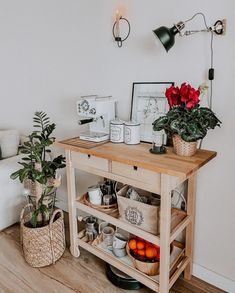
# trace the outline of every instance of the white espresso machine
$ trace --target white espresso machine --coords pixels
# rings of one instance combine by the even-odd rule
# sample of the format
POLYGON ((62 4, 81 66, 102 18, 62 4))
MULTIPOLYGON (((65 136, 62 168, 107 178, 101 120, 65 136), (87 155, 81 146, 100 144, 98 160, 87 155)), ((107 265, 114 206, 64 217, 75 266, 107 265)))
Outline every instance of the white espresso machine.
POLYGON ((77 113, 79 117, 78 124, 81 125, 89 123, 89 131, 80 134, 79 138, 83 140, 98 142, 109 140, 110 128, 110 121, 115 119, 116 105, 116 101, 111 96, 105 97, 99 97, 94 95, 92 96, 84 96, 80 98, 77 102, 77 113))

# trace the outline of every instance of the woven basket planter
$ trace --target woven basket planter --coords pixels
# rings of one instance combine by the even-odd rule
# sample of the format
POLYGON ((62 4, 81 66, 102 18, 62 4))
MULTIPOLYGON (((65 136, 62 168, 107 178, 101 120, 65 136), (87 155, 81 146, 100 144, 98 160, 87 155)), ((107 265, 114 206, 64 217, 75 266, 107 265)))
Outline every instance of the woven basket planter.
POLYGON ((54 263, 61 258, 65 250, 65 242, 64 221, 63 214, 62 210, 58 209, 53 212, 52 216, 48 225, 40 228, 31 228, 27 226, 27 222, 30 220, 31 216, 30 212, 27 213, 28 208, 32 207, 32 204, 27 204, 24 208, 21 213, 20 221, 21 227, 21 241, 23 252, 24 257, 27 263, 33 267, 42 267, 47 266, 54 263))
POLYGON ((173 135, 173 143, 174 151, 177 155, 182 156, 192 156, 196 153, 197 149, 197 146, 198 142, 187 142, 182 139, 179 135, 173 135))

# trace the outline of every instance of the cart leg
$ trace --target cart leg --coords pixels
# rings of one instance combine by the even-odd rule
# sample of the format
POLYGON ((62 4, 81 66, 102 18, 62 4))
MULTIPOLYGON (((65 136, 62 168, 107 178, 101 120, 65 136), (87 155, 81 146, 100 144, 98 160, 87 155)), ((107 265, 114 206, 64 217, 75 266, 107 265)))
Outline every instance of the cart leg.
POLYGON ((161 194, 160 229, 160 253, 161 257, 160 266, 160 288, 159 293, 169 293, 169 281, 170 259, 170 239, 171 217, 171 191, 170 176, 163 174, 161 176, 161 194))
POLYGON ((187 213, 191 218, 191 220, 186 229, 185 250, 185 255, 191 260, 185 269, 184 274, 184 278, 188 280, 192 279, 191 278, 192 272, 193 248, 194 242, 194 228, 195 208, 195 204, 196 184, 196 174, 195 174, 188 178, 188 190, 187 209, 187 213))
POLYGON ((69 218, 70 238, 70 250, 71 254, 75 257, 79 257, 80 253, 80 251, 78 247, 78 240, 77 242, 78 236, 77 238, 78 233, 76 211, 76 197, 75 176, 75 170, 72 166, 71 159, 71 151, 67 150, 66 153, 67 173, 67 180, 68 200, 69 218))

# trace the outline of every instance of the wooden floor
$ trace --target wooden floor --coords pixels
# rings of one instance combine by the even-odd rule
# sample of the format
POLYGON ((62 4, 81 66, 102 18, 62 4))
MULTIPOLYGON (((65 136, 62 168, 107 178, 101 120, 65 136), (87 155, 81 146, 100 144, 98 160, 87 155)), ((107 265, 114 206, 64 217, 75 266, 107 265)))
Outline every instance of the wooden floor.
MULTIPOLYGON (((79 259, 72 257, 67 249, 62 258, 54 265, 40 269, 34 269, 27 265, 22 256, 19 241, 19 227, 16 225, 0 232, 0 292, 9 293, 31 293, 35 292, 42 293, 70 293, 74 292, 83 293, 117 293, 132 292, 119 289, 112 285, 107 279, 105 275, 105 267, 103 261, 83 250, 79 259)), ((224 292, 196 278, 192 278, 191 282, 179 279, 170 292, 173 293, 215 293, 224 292)), ((154 292, 146 288, 139 291, 132 291, 139 293, 150 293, 154 292)))

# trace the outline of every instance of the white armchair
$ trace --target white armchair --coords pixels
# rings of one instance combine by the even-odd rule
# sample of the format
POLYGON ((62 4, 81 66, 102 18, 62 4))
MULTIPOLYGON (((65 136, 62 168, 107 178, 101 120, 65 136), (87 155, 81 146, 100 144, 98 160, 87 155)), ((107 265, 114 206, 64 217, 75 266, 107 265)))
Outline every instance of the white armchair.
POLYGON ((6 159, 0 160, 0 231, 5 228, 19 221, 20 212, 25 202, 25 200, 22 194, 22 185, 18 180, 14 180, 10 179, 10 174, 19 169, 18 161, 20 161, 21 155, 17 155, 19 156, 14 156, 6 159))

